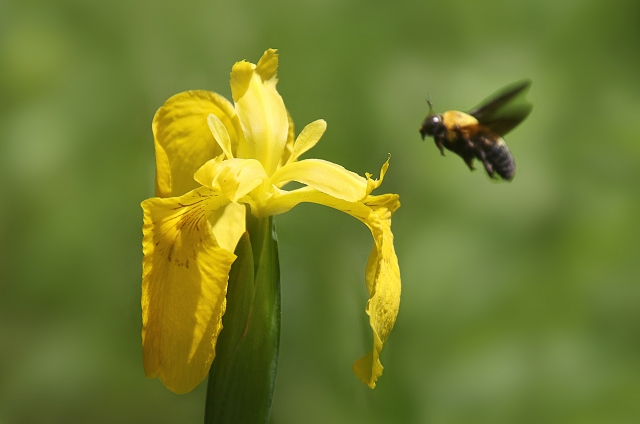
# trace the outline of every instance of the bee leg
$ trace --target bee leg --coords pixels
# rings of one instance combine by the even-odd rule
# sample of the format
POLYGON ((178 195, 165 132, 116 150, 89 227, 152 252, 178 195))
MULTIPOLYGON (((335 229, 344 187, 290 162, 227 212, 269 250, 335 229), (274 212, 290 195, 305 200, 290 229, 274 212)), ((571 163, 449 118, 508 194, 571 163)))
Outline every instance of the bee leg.
POLYGON ((473 165, 473 158, 471 157, 469 158, 464 159, 465 161, 465 162, 471 171, 475 170, 475 167, 473 165))
MULTIPOLYGON (((471 171, 475 171, 475 167, 473 165, 474 156, 474 152, 476 149, 473 143, 469 137, 460 134, 461 142, 465 143, 467 147, 466 146, 466 151, 459 153, 471 171)), ((457 124, 455 128, 458 128, 457 124)))
POLYGON ((439 149, 441 153, 442 156, 445 156, 444 151, 443 145, 440 140, 436 139, 435 138, 435 143, 439 149))
POLYGON ((478 159, 481 160, 488 174, 491 178, 495 178, 494 173, 493 165, 490 163, 485 154, 485 152, 478 148, 477 153, 478 159))

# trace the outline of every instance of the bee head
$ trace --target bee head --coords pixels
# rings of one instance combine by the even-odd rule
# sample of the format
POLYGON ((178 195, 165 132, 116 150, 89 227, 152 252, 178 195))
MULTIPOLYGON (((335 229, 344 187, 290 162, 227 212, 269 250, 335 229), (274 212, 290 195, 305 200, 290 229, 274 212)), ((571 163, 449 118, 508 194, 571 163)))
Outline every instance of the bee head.
POLYGON ((446 128, 442 120, 442 115, 434 114, 430 110, 430 114, 426 117, 421 126, 419 130, 422 136, 423 140, 427 136, 435 136, 444 135, 446 132, 446 128))
POLYGON ((442 121, 442 115, 434 114, 433 109, 433 104, 431 100, 431 95, 427 101, 429 108, 429 113, 423 122, 419 130, 422 136, 423 141, 426 136, 434 136, 443 135, 446 133, 446 129, 442 121))

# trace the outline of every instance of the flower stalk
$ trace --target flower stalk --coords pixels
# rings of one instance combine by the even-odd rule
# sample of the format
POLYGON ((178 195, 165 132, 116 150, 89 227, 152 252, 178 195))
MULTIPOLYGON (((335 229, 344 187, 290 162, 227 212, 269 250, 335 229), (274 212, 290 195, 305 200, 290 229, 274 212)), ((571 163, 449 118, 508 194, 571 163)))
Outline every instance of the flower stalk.
POLYGON ((240 239, 235 251, 237 257, 230 270, 227 294, 227 308, 222 320, 223 330, 218 338, 214 360, 209 373, 205 409, 205 424, 268 423, 272 400, 278 360, 280 333, 280 277, 278 249, 273 217, 256 218, 247 212, 247 230, 240 239))

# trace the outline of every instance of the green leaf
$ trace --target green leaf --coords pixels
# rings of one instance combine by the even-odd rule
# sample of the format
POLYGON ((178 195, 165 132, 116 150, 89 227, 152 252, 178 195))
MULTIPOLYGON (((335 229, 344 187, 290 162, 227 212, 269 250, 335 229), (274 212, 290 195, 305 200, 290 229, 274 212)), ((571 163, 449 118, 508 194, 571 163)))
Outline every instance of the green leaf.
POLYGON ((216 356, 210 369, 205 408, 205 424, 251 424, 268 422, 276 376, 280 335, 280 276, 278 250, 273 217, 256 219, 247 212, 247 231, 242 237, 236 249, 237 258, 230 271, 226 311, 222 321, 223 327, 216 345, 216 356))

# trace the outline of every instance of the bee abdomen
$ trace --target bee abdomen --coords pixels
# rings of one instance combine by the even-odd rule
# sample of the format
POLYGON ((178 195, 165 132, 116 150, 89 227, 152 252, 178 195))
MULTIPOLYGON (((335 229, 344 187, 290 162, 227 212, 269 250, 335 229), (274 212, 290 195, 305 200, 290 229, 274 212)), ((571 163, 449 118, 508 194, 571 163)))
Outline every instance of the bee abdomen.
POLYGON ((506 180, 512 180, 515 174, 515 162, 513 157, 507 146, 503 141, 494 145, 485 150, 486 158, 493 168, 493 171, 506 180))

